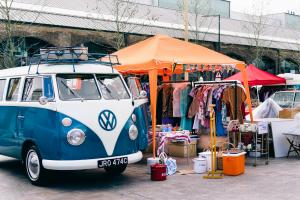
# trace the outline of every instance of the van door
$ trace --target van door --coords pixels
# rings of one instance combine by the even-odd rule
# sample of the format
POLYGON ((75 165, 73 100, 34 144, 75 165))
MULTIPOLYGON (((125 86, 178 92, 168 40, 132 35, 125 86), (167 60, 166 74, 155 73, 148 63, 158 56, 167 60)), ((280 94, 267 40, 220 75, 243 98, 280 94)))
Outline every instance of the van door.
MULTIPOLYGON (((58 137, 56 115, 56 106, 54 96, 52 80, 51 76, 27 76, 24 81, 24 88, 22 94, 21 100, 19 103, 19 110, 17 118, 17 135, 19 139, 20 146, 25 140, 30 139, 36 142, 42 156, 47 155, 53 155, 53 148, 58 149, 58 144, 57 139, 58 137), (39 101, 42 96, 47 97, 47 101, 49 101, 42 105, 39 101), (49 148, 50 145, 52 148, 49 148)), ((55 151, 56 154, 59 151, 55 151)))
POLYGON ((12 78, 10 79, 9 80, 8 87, 6 95, 6 102, 3 102, 2 106, 0 106, 0 125, 1 129, 0 134, 0 153, 9 156, 14 157, 18 157, 19 153, 19 143, 17 134, 18 112, 18 102, 20 94, 20 90, 21 78, 12 78))
POLYGON ((39 76, 33 76, 31 77, 26 77, 24 82, 24 86, 22 94, 21 101, 18 113, 17 120, 17 133, 19 138, 24 138, 25 126, 28 131, 29 135, 26 137, 33 138, 34 127, 36 126, 36 122, 39 112, 39 98, 43 96, 43 77, 39 76), (25 118, 26 120, 26 125, 25 122, 25 118))

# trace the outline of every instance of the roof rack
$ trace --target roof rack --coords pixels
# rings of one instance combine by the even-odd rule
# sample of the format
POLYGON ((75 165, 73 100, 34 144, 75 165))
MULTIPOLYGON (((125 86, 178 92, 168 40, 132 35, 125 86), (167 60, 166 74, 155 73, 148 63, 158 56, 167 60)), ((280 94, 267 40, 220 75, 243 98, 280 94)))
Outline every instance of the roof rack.
POLYGON ((40 54, 36 54, 32 56, 29 60, 29 65, 28 74, 29 74, 31 67, 31 65, 38 65, 36 73, 39 74, 38 69, 40 64, 63 64, 68 63, 72 64, 73 68, 73 72, 75 72, 75 64, 80 63, 89 63, 107 65, 111 66, 113 73, 113 66, 116 65, 120 65, 117 55, 104 54, 98 53, 88 53, 88 48, 86 47, 65 47, 61 48, 55 47, 50 47, 48 48, 40 49, 40 54))

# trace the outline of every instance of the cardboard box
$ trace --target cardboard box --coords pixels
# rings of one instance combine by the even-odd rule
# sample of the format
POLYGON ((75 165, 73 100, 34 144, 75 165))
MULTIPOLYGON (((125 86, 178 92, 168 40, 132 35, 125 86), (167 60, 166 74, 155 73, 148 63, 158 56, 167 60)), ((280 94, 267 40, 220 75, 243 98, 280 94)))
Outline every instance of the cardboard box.
POLYGON ((193 157, 197 156, 197 142, 195 141, 191 141, 191 142, 189 145, 188 142, 169 142, 167 146, 169 156, 180 157, 187 157, 188 155, 188 149, 189 151, 189 157, 193 157))
POLYGON ((299 108, 288 108, 284 109, 280 111, 279 112, 279 118, 292 119, 294 119, 294 117, 298 112, 299 114, 300 110, 299 108))
MULTIPOLYGON (((209 148, 210 146, 210 136, 208 135, 201 135, 198 141, 198 143, 197 148, 202 151, 203 150, 207 150, 211 148, 209 148)), ((228 143, 228 137, 222 136, 217 136, 216 139, 216 146, 220 148, 224 147, 224 143, 228 143)))

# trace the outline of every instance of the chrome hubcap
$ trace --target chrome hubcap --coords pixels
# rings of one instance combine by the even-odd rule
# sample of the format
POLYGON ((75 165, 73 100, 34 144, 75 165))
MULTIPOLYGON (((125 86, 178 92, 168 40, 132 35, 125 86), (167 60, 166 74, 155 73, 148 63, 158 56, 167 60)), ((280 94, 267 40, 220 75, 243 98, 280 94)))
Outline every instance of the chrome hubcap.
POLYGON ((27 171, 29 176, 31 180, 35 180, 38 179, 40 172, 40 164, 39 159, 37 154, 34 150, 30 150, 27 155, 26 166, 27 164, 27 171))

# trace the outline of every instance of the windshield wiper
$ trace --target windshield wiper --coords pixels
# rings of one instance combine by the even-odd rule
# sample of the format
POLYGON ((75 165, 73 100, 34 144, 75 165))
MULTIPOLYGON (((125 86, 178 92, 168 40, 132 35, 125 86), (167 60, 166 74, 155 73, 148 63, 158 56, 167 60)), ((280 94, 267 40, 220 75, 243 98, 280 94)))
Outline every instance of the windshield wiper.
MULTIPOLYGON (((111 90, 107 87, 105 83, 102 83, 104 82, 100 79, 96 79, 101 83, 102 87, 103 85, 104 87, 109 94, 112 98, 115 98, 112 94, 111 90)), ((118 96, 117 99, 119 100, 118 96)))
POLYGON ((60 82, 75 96, 76 96, 82 101, 85 99, 81 97, 76 91, 71 88, 65 83, 61 80, 60 82))

